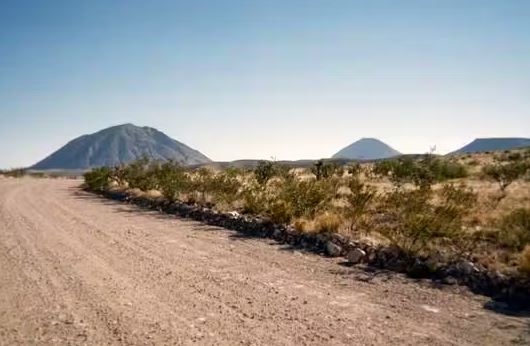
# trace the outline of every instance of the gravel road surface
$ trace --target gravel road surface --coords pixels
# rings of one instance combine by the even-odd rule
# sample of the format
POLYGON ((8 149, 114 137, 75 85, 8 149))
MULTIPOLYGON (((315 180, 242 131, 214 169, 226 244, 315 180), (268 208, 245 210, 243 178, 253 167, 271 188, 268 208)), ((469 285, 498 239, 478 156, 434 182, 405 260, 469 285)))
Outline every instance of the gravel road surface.
POLYGON ((340 261, 298 251, 265 239, 244 238, 237 233, 103 199, 81 191, 77 180, 19 179, 0 178, 0 345, 188 345, 192 344, 213 345, 479 345, 530 344, 530 323, 528 317, 497 313, 485 308, 486 298, 449 289, 435 289, 425 282, 416 282, 396 274, 372 273, 340 265, 340 261))

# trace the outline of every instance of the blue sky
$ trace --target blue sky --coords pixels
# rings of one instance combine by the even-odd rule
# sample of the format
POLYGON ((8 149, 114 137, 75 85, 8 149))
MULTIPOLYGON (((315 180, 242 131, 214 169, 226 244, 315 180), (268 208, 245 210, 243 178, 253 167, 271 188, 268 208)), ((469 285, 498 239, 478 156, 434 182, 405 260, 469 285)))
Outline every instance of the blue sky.
POLYGON ((424 152, 436 144, 440 153, 451 151, 477 137, 494 136, 530 136, 530 1, 490 0, 358 0, 296 0, 82 1, 58 0, 48 1, 4 0, 0 3, 0 168, 33 164, 77 136, 117 124, 129 122, 155 127, 199 150, 215 160, 254 158, 298 159, 327 157, 360 137, 377 137, 403 152, 424 152))

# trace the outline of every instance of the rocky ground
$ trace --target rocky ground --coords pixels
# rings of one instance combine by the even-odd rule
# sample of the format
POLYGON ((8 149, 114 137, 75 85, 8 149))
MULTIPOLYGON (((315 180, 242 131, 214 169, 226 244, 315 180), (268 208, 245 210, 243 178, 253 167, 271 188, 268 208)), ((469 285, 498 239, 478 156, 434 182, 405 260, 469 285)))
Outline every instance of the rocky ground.
POLYGON ((369 344, 490 345, 530 343, 530 319, 523 313, 513 315, 484 298, 451 288, 439 289, 430 287, 428 282, 416 282, 398 275, 340 266, 341 259, 329 259, 291 249, 268 240, 246 238, 235 232, 140 209, 136 207, 106 200, 81 191, 76 180, 1 179, 0 185, 0 344, 144 345, 185 344, 298 344, 369 344))

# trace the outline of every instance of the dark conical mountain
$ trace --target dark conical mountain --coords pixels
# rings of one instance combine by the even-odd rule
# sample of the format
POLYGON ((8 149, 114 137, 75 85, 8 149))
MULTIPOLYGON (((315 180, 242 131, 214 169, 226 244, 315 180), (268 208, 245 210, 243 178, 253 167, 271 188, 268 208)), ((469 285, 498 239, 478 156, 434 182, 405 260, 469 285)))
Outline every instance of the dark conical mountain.
POLYGON ((401 155, 401 153, 397 151, 388 145, 377 139, 373 138, 362 138, 336 153, 332 158, 339 158, 361 160, 370 160, 388 158, 401 155))
POLYGON ((530 146, 530 138, 478 138, 474 140, 474 141, 452 153, 453 154, 469 153, 473 153, 491 151, 508 150, 530 146))
POLYGON ((130 124, 126 124, 108 128, 93 134, 81 136, 69 142, 63 147, 43 160, 34 165, 31 169, 85 169, 104 166, 113 166, 130 162, 145 156, 155 160, 174 160, 185 165, 206 163, 212 161, 199 152, 169 137, 156 129, 148 127, 140 127, 130 124))

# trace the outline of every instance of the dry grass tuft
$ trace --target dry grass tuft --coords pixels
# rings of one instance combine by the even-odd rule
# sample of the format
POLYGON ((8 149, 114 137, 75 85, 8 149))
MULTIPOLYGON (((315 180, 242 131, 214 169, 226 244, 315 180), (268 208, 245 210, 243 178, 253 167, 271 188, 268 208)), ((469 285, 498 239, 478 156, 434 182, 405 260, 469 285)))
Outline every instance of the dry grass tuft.
POLYGON ((530 275, 530 245, 526 245, 520 256, 519 266, 519 270, 524 273, 528 275, 530 275))
POLYGON ((310 232, 312 224, 311 221, 301 218, 299 219, 298 219, 293 222, 293 226, 295 229, 296 230, 300 232, 310 232))
POLYGON ((319 215, 315 218, 313 222, 314 226, 314 230, 319 233, 337 232, 343 223, 343 220, 341 216, 333 212, 326 212, 319 215))

